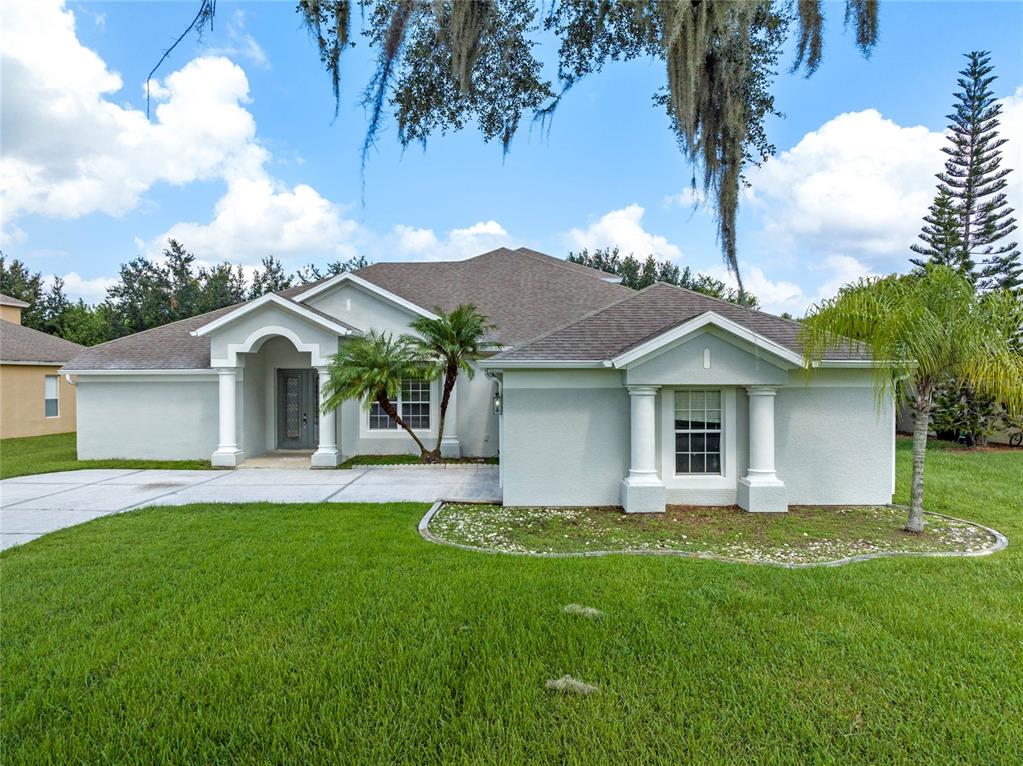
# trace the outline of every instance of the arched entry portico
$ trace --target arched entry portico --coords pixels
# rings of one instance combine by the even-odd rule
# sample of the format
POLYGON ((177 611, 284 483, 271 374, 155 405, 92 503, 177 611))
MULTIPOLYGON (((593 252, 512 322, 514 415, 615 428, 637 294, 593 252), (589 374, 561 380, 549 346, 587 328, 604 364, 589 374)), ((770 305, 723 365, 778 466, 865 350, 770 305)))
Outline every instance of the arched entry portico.
POLYGON ((209 335, 211 346, 211 366, 217 370, 219 381, 219 445, 210 458, 214 466, 237 467, 246 457, 277 448, 299 448, 316 446, 310 462, 313 467, 336 467, 340 454, 337 442, 337 413, 322 411, 323 392, 326 388, 330 357, 337 352, 339 339, 359 331, 272 293, 195 331, 197 335, 209 335))

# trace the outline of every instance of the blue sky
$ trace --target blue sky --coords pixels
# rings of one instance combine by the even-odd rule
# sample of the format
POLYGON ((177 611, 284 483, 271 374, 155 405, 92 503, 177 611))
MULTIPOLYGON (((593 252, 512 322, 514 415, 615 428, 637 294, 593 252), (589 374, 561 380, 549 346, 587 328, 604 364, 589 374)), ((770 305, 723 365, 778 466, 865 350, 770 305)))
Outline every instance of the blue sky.
MULTIPOLYGON (((250 266, 271 252, 293 267, 361 253, 373 260, 463 258, 498 245, 526 245, 560 256, 584 246, 618 245, 643 256, 649 252, 722 276, 712 217, 685 195, 691 171, 678 151, 664 115, 650 100, 664 81, 663 67, 653 61, 614 65, 576 87, 563 102, 547 136, 525 124, 507 157, 471 128, 402 152, 389 122, 367 167, 365 204, 360 203, 359 148, 366 123, 358 99, 372 69, 365 44, 346 53, 341 113, 335 122, 329 82, 291 3, 218 3, 217 27, 201 42, 188 38, 160 71, 152 121, 145 121, 142 82, 160 53, 194 14, 195 3, 13 1, 5 4, 3 42, 3 146, 4 252, 47 274, 62 275, 74 294, 97 300, 121 263, 140 253, 157 254, 167 235, 176 235, 205 262, 228 260, 250 266)), ((771 119, 768 134, 780 152, 761 169, 752 171, 740 212, 740 259, 747 284, 771 310, 797 312, 856 276, 906 269, 908 249, 931 197, 961 53, 975 49, 991 50, 1006 111, 1003 129, 1011 168, 1023 166, 1023 3, 899 3, 881 1, 881 40, 869 61, 860 56, 842 25, 843 4, 828 4, 824 62, 812 78, 787 73, 788 55, 774 91, 785 119, 771 119)), ((1009 200, 1021 208, 1021 174, 1013 173, 1009 200)))

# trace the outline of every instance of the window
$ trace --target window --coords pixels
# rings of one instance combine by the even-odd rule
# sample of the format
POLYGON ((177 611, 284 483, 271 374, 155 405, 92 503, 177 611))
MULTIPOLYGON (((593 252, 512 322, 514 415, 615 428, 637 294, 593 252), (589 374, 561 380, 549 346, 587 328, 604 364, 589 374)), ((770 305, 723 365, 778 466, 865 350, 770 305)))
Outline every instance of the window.
POLYGON ((55 375, 45 375, 44 392, 44 413, 46 418, 58 417, 59 413, 59 376, 55 375))
MULTIPOLYGON (((402 382, 396 407, 407 424, 414 429, 430 429, 430 382, 422 379, 407 379, 402 382)), ((387 430, 399 428, 398 424, 387 415, 378 403, 373 402, 369 415, 369 430, 387 430)))
POLYGON ((675 456, 677 474, 721 474, 721 437, 722 429, 721 406, 721 392, 717 390, 681 390, 675 392, 675 456))

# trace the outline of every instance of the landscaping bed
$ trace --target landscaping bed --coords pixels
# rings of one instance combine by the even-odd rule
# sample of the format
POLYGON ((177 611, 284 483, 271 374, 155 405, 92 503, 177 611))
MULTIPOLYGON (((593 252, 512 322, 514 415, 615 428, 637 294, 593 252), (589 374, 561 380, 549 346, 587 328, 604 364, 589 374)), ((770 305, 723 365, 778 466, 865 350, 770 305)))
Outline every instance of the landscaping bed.
POLYGON ((793 565, 825 563, 863 556, 939 553, 973 555, 996 548, 999 539, 985 527, 928 513, 924 535, 905 532, 906 510, 885 506, 825 507, 791 507, 787 514, 750 514, 737 507, 669 506, 664 514, 629 515, 616 508, 546 508, 506 507, 490 504, 445 504, 429 520, 428 531, 438 541, 508 553, 531 554, 591 554, 598 552, 676 553, 749 562, 793 565))

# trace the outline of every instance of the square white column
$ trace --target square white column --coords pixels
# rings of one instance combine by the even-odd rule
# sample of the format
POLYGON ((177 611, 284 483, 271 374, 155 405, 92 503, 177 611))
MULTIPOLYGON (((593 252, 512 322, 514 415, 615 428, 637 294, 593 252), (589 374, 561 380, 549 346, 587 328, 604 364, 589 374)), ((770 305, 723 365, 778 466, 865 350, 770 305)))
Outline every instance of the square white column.
POLYGON ((244 459, 244 453, 238 448, 237 429, 237 398, 238 368, 219 368, 218 373, 219 405, 219 441, 217 450, 211 455, 211 465, 218 467, 237 467, 244 459))
POLYGON ((319 441, 318 448, 311 458, 311 468, 336 468, 340 461, 340 451, 337 446, 336 435, 336 410, 324 411, 323 406, 327 398, 326 390, 329 379, 329 371, 327 367, 317 367, 319 383, 319 400, 317 407, 319 441))
MULTIPOLYGON (((457 397, 458 383, 457 378, 455 384, 451 391, 445 417, 445 430, 440 444, 441 456, 445 458, 461 458, 461 445, 458 433, 458 412, 457 397)), ((441 387, 445 383, 442 378, 441 387)))
POLYGON ((627 513, 664 512, 666 502, 666 489, 656 470, 656 405, 658 386, 628 386, 630 398, 630 469, 622 484, 622 506, 627 513))
POLYGON ((776 388, 768 386, 752 386, 747 389, 749 397, 749 465, 746 476, 739 480, 737 488, 737 501, 741 508, 753 512, 787 512, 787 496, 784 483, 777 477, 775 463, 775 422, 774 407, 776 388))

